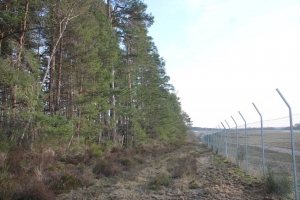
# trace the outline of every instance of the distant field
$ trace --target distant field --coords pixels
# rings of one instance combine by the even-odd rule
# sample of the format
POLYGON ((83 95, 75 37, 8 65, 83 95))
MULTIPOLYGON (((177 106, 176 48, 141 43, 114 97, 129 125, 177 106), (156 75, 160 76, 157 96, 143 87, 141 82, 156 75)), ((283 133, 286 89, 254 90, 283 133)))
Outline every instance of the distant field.
MULTIPOLYGON (((265 155, 265 173, 269 169, 273 171, 275 175, 281 176, 285 176, 289 177, 290 182, 292 185, 293 177, 293 169, 291 149, 291 136, 289 130, 263 130, 264 135, 265 155)), ((238 154, 237 156, 236 137, 236 129, 226 130, 228 140, 227 143, 227 155, 226 152, 225 131, 222 132, 222 137, 219 133, 217 139, 213 138, 218 141, 216 143, 215 148, 218 149, 218 153, 231 160, 235 163, 237 163, 246 171, 246 161, 245 130, 238 130, 238 154)), ((263 177, 262 156, 262 149, 261 130, 251 130, 247 129, 248 149, 248 170, 249 174, 258 177, 263 177)), ((294 142, 296 162, 297 174, 298 182, 300 182, 300 134, 299 130, 294 130, 294 142)))
MULTIPOLYGON (((291 138, 290 131, 288 130, 265 130, 263 131, 264 135, 264 142, 265 146, 274 147, 285 148, 290 149, 291 147, 291 138)), ((260 146, 262 145, 261 140, 261 131, 259 130, 247 130, 248 142, 249 145, 254 146, 260 146)), ((295 150, 300 150, 300 134, 299 130, 295 131, 294 132, 295 150)), ((245 141, 245 132, 242 130, 238 130, 239 143, 244 145, 245 141)), ((236 137, 235 130, 231 130, 227 135, 230 141, 234 143, 236 142, 236 137)))

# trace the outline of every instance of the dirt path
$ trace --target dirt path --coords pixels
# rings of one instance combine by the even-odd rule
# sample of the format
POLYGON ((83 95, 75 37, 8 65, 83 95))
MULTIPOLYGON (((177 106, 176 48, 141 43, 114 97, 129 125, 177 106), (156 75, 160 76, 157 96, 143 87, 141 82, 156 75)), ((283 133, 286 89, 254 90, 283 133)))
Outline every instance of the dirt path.
POLYGON ((110 177, 104 177, 99 179, 90 187, 71 192, 61 196, 57 199, 92 199, 96 200, 109 199, 128 199, 132 200, 149 199, 167 199, 171 200, 180 199, 184 200, 189 199, 254 199, 272 199, 266 196, 264 185, 256 179, 245 174, 241 169, 230 163, 201 144, 189 144, 173 152, 165 154, 149 162, 140 165, 129 171, 124 172, 116 176, 110 177))
MULTIPOLYGON (((279 147, 267 146, 266 145, 264 146, 265 150, 268 150, 277 152, 285 154, 287 154, 291 155, 292 153, 292 149, 290 148, 291 149, 279 147)), ((300 151, 298 150, 294 150, 296 156, 299 156, 300 155, 300 151)), ((262 148, 262 146, 260 145, 248 145, 250 146, 262 148)))

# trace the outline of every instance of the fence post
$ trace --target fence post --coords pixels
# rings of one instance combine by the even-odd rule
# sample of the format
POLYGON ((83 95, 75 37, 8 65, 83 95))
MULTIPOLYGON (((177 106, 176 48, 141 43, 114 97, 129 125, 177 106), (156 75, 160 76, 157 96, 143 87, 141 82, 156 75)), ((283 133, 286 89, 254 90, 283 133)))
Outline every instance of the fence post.
POLYGON ((264 140, 263 125, 263 119, 261 114, 254 103, 252 103, 256 110, 260 116, 261 122, 261 134, 262 150, 262 159, 263 171, 263 175, 265 175, 265 162, 264 147, 264 140))
POLYGON ((218 149, 218 128, 216 125, 216 131, 214 140, 216 141, 214 141, 215 147, 215 151, 219 150, 218 149))
POLYGON ((212 136, 212 147, 214 151, 216 149, 215 142, 216 135, 216 131, 215 131, 212 136))
POLYGON ((239 140, 238 135, 237 128, 237 124, 233 117, 231 115, 231 117, 233 120, 236 126, 236 162, 238 166, 238 138, 239 140))
POLYGON ((210 135, 208 133, 206 137, 207 137, 207 144, 209 148, 210 146, 210 135))
MULTIPOLYGON (((231 155, 232 157, 231 152, 232 154, 231 145, 231 136, 230 127, 227 121, 225 119, 226 124, 228 125, 229 131, 228 132, 230 141, 229 139, 229 142, 227 143, 228 145, 229 157, 229 159, 231 155)), ((228 137, 227 138, 228 140, 228 137)))
POLYGON ((219 150, 218 151, 220 155, 222 151, 222 149, 221 151, 222 145, 222 130, 220 126, 221 125, 218 125, 220 132, 220 139, 218 141, 219 146, 219 150))
POLYGON ((211 149, 211 142, 212 144, 211 138, 212 134, 209 134, 208 137, 208 145, 211 149))
POLYGON ((224 129, 225 135, 225 146, 226 158, 228 158, 227 144, 227 138, 226 129, 223 123, 221 122, 222 125, 224 129))
POLYGON ((212 147, 212 138, 213 134, 214 133, 210 134, 208 138, 209 142, 209 145, 211 149, 212 147))
POLYGON ((295 199, 298 200, 298 194, 297 177, 296 162, 295 158, 294 141, 293 125, 292 114, 292 110, 290 106, 284 97, 279 90, 280 89, 276 89, 279 94, 289 109, 290 126, 291 140, 292 156, 293 167, 294 179, 295 196, 295 199))
POLYGON ((248 145, 247 132, 246 121, 240 112, 241 111, 238 111, 243 120, 245 124, 245 145, 246 149, 245 147, 246 151, 246 170, 248 173, 248 145))

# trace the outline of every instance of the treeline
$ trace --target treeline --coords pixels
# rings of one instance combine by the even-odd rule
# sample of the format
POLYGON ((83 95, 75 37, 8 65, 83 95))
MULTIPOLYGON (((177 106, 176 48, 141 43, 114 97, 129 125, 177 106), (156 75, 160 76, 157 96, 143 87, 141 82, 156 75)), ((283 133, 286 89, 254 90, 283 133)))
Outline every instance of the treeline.
POLYGON ((1 141, 12 141, 20 143, 51 135, 55 135, 72 139, 79 137, 104 143, 109 141, 120 144, 131 145, 144 142, 150 139, 158 139, 168 141, 183 139, 191 124, 188 115, 182 111, 180 103, 165 71, 165 61, 161 58, 155 45, 147 30, 154 22, 154 17, 146 12, 147 6, 140 0, 116 0, 112 1, 94 0, 0 0, 0 137, 1 141))

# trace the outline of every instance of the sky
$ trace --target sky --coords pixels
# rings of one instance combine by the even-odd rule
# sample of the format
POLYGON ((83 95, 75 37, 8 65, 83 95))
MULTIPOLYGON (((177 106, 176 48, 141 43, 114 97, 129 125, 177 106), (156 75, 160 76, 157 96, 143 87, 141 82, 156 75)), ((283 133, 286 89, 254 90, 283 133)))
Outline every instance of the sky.
POLYGON ((262 115, 263 119, 272 121, 274 126, 288 125, 289 121, 285 120, 284 124, 273 119, 289 116, 288 108, 277 92, 277 87, 290 105, 294 116, 293 124, 300 122, 300 0, 143 0, 148 7, 146 12, 153 14, 155 23, 149 28, 148 36, 152 36, 161 57, 166 61, 166 72, 175 88, 183 109, 190 117, 195 127, 216 127, 226 120, 230 127, 235 126, 231 116, 235 119, 238 125, 245 123, 237 111, 240 111, 247 123, 260 121, 260 116, 252 105, 253 101, 262 115))

